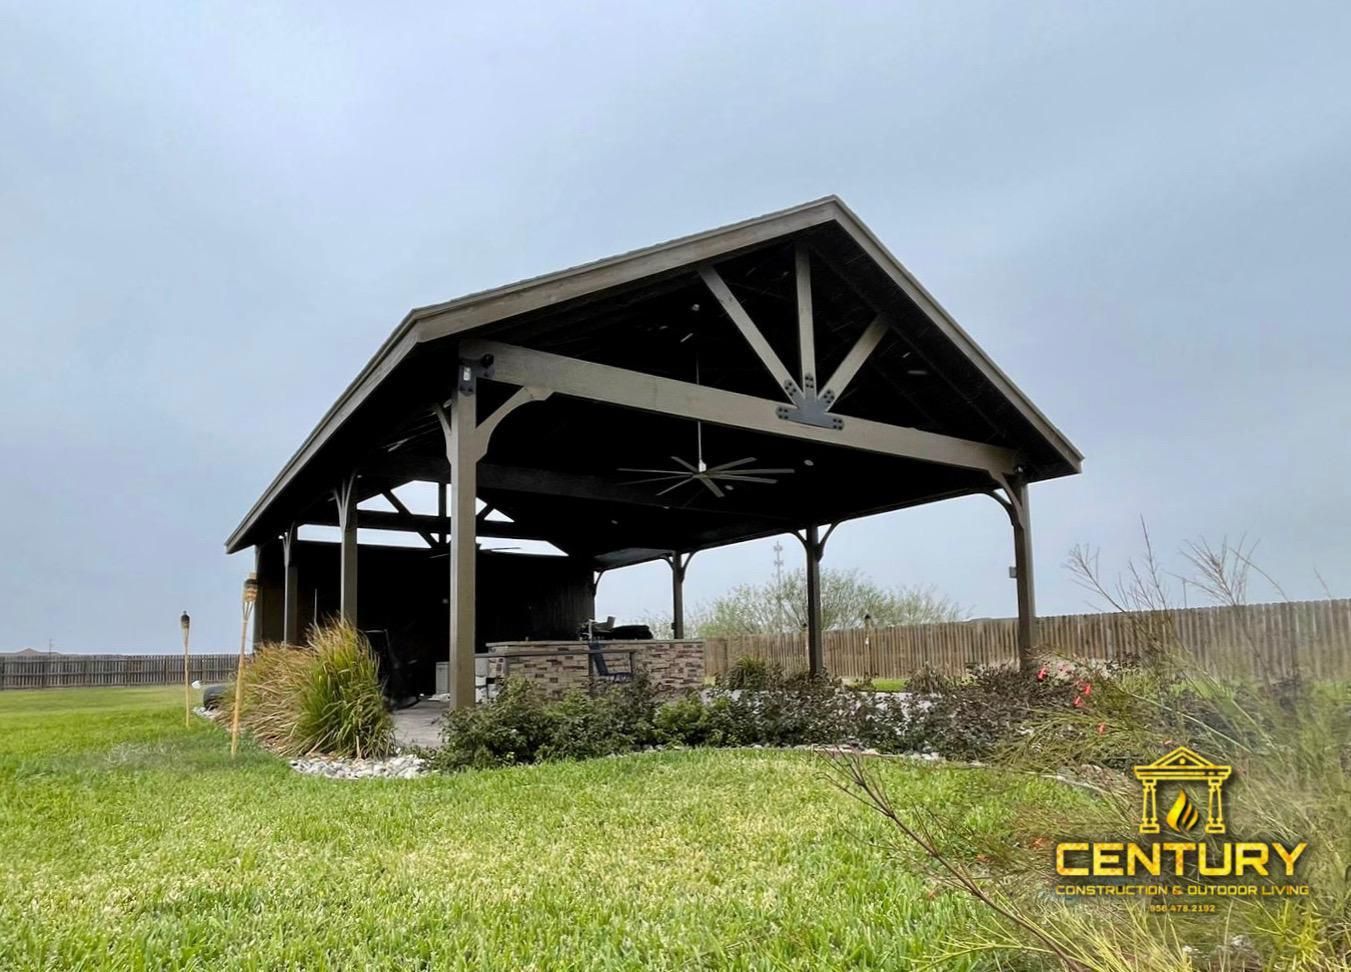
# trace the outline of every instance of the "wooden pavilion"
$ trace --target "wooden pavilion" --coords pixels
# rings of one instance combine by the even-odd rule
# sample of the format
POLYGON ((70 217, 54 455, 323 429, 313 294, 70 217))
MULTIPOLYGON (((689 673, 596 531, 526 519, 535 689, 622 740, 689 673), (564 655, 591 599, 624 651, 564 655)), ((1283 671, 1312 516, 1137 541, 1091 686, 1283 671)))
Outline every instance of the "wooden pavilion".
POLYGON ((256 547, 260 585, 256 638, 295 642, 309 621, 335 610, 364 627, 402 625, 403 642, 449 662, 454 704, 473 703, 475 654, 490 637, 568 638, 593 611, 595 584, 605 571, 661 558, 671 566, 674 635, 683 638, 682 585, 690 558, 702 549, 791 532, 804 546, 809 592, 808 657, 812 672, 823 669, 819 568, 830 532, 842 521, 964 495, 989 494, 1004 506, 1012 525, 1021 659, 1033 655, 1035 614, 1028 485, 1079 472, 1082 456, 838 198, 827 199, 408 313, 226 540, 227 552, 256 547), (566 557, 491 556, 477 545, 481 536, 547 540, 566 557), (413 480, 441 484, 438 515, 413 514, 392 491, 413 480), (407 531, 422 538, 422 549, 358 544, 358 529, 407 531), (308 523, 339 528, 339 544, 301 541, 297 531, 308 523), (392 508, 372 511, 357 504, 381 495, 392 508))

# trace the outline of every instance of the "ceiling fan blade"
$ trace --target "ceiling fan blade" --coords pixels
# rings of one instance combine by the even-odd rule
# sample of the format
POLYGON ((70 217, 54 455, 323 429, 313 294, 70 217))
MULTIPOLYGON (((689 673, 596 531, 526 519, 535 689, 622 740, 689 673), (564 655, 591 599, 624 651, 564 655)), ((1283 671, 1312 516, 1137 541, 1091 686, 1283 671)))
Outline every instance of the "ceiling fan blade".
POLYGON ((793 474, 796 470, 789 468, 742 468, 733 470, 719 474, 726 475, 743 475, 752 474, 759 475, 763 474, 770 475, 780 475, 793 474))
POLYGON ((684 480, 690 478, 688 473, 681 472, 620 482, 618 485, 624 486, 655 483, 675 479, 679 479, 684 480))
POLYGON ((716 478, 724 482, 745 483, 777 484, 777 480, 769 478, 743 475, 717 474, 716 478))
POLYGON ((657 492, 655 495, 662 496, 687 483, 693 481, 691 477, 686 477, 668 487, 657 492))
POLYGON ((755 457, 748 457, 736 461, 725 463, 715 466, 709 467, 708 472, 714 472, 731 469, 757 461, 755 457))
POLYGON ((617 471, 624 472, 661 474, 680 475, 688 475, 688 472, 684 470, 668 469, 648 468, 617 467, 617 471))
POLYGON ((681 458, 673 455, 670 458, 674 461, 693 473, 698 473, 699 471, 696 466, 681 458))
POLYGON ((702 475, 694 478, 698 481, 701 482, 713 493, 716 498, 724 498, 725 494, 712 479, 705 475, 702 475))

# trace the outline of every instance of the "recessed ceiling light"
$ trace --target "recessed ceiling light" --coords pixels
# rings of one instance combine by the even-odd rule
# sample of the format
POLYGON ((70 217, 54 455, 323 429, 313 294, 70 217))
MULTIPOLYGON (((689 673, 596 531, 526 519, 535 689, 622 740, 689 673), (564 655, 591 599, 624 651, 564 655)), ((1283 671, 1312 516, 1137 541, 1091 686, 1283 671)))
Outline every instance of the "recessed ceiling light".
POLYGON ((803 459, 803 466, 810 467, 814 466, 814 460, 810 459, 803 459))

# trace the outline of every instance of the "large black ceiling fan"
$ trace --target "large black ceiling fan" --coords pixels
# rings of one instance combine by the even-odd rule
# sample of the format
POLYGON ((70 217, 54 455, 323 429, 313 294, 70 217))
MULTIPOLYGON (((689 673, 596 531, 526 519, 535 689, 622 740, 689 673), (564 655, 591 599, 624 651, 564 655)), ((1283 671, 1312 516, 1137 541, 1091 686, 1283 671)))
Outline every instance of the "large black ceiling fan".
MULTIPOLYGON (((773 477, 795 473, 792 468, 763 468, 750 466, 758 459, 749 457, 709 466, 704 459, 702 421, 696 420, 696 461, 691 462, 676 455, 669 456, 679 468, 661 468, 619 467, 620 472, 651 474, 643 478, 628 481, 622 485, 669 483, 655 495, 664 495, 690 483, 701 484, 719 499, 724 498, 727 491, 733 490, 736 484, 775 484, 779 481, 773 477)), ((696 353, 694 369, 695 385, 700 383, 699 360, 696 353)), ((690 338, 689 334, 681 343, 690 338)))
POLYGON ((770 477, 794 473, 792 468, 761 468, 748 466, 757 461, 755 457, 749 457, 709 467, 704 461, 700 448, 695 464, 674 455, 669 458, 682 468, 673 469, 621 467, 619 471, 625 472, 654 474, 645 478, 629 481, 623 485, 633 485, 666 482, 671 483, 657 492, 658 496, 667 494, 688 483, 701 483, 718 499, 725 497, 725 491, 733 489, 736 483, 776 484, 778 480, 770 477))

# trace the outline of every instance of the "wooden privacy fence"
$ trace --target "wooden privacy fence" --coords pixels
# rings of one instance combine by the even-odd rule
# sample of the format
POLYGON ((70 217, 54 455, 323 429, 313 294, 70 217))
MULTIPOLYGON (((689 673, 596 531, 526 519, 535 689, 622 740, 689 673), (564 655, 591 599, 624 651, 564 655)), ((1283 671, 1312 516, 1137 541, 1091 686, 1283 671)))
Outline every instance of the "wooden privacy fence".
MULTIPOLYGON (((0 656, 0 689, 21 689, 53 687, 117 686, 181 684, 183 677, 183 655, 55 655, 0 656)), ((203 654, 190 657, 189 678, 205 682, 221 682, 233 679, 238 663, 238 654, 203 654)))
MULTIPOLYGON (((1351 598, 1227 607, 1193 608, 1164 612, 1112 613, 1044 617, 1038 620, 1037 637, 1040 654, 1077 659, 1129 661, 1153 645, 1163 645, 1189 656, 1194 663, 1217 676, 1256 676, 1266 670, 1279 676, 1296 670, 1316 678, 1351 678, 1351 598)), ((905 677, 925 666, 952 675, 979 666, 1016 662, 1016 618, 863 629, 831 630, 824 632, 825 665, 830 674, 846 677, 905 677)), ((726 672, 739 657, 751 656, 777 662, 790 671, 806 668, 806 633, 790 635, 758 635, 705 639, 705 664, 708 675, 726 672)))

